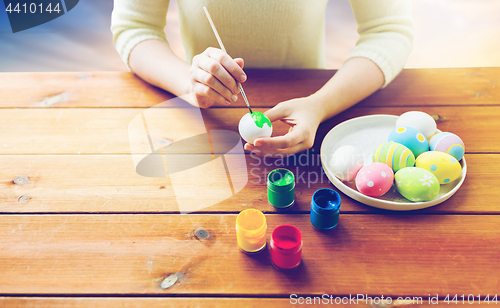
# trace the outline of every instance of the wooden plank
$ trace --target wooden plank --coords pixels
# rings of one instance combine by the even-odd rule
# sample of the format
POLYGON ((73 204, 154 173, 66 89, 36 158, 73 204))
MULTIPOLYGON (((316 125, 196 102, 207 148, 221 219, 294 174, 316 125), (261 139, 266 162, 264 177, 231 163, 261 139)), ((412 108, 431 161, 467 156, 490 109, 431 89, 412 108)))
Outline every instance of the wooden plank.
MULTIPOLYGON (((135 298, 131 297, 125 298, 88 298, 84 297, 76 298, 36 297, 0 297, 0 305, 5 308, 27 307, 36 308, 85 308, 89 307, 102 308, 111 308, 115 307, 124 308, 148 308, 163 307, 190 308, 194 307, 213 308, 249 308, 274 307, 278 308, 283 307, 290 307, 290 305, 297 305, 311 307, 323 307, 326 305, 342 305, 342 307, 376 307, 377 299, 374 298, 366 300, 352 300, 351 304, 348 304, 348 297, 328 298, 315 298, 311 296, 300 296, 291 298, 233 298, 217 297, 195 298, 135 298)), ((419 298, 405 298, 404 296, 400 299, 396 298, 392 299, 394 306, 415 307, 422 307, 449 306, 442 298, 438 298, 438 303, 436 304, 429 304, 429 298, 424 298, 421 302, 419 298), (409 303, 405 305, 405 301, 409 303)), ((465 298, 466 307, 473 306, 478 306, 485 303, 477 303, 477 297, 475 303, 469 304, 465 298)), ((431 300, 436 303, 436 300, 431 300)))
MULTIPOLYGON (((76 72, 74 73, 0 73, 0 90, 2 94, 1 107, 149 107, 173 97, 166 92, 150 86, 129 72, 76 72)), ((500 68, 446 68, 444 69, 406 69, 385 89, 380 91, 363 102, 362 106, 421 106, 444 105, 498 105, 500 98, 500 68)), ((307 96, 315 92, 335 74, 336 70, 293 70, 247 69, 248 79, 244 86, 252 106, 269 108, 284 100, 307 96)), ((241 98, 234 106, 245 107, 241 98)))
POLYGON ((40 297, 36 298, 26 297, 19 298, 13 297, 0 297, 0 306, 4 308, 29 307, 36 308, 86 308, 90 307, 97 308, 157 308, 173 307, 180 308, 196 307, 213 308, 232 308, 236 307, 240 308, 263 307, 290 307, 290 299, 264 298, 221 298, 217 297, 213 298, 119 298, 56 298, 52 297, 44 298, 40 297))
MULTIPOLYGON (((112 109, 88 108, 80 109, 60 109, 5 109, 0 115, 0 130, 2 134, 0 145, 1 153, 6 154, 116 154, 131 153, 129 139, 129 127, 133 128, 130 135, 134 142, 133 153, 149 153, 152 146, 157 150, 167 142, 176 142, 197 135, 206 133, 206 129, 211 130, 226 130, 237 131, 238 122, 246 110, 241 108, 232 108, 203 110, 200 117, 199 109, 194 108, 112 109), (145 118, 147 123, 152 144, 151 146, 142 122, 145 118), (141 120, 141 111, 145 116, 141 120)), ((418 110, 440 116, 441 120, 437 125, 441 130, 456 133, 464 140, 467 153, 500 153, 500 135, 494 132, 500 131, 500 122, 497 118, 500 114, 500 106, 467 106, 457 107, 444 106, 418 108, 418 110)), ((374 114, 388 114, 399 115, 414 108, 411 107, 356 107, 344 112, 321 125, 316 138, 315 150, 318 154, 321 141, 329 130, 342 121, 355 117, 374 114)), ((288 126, 278 121, 274 126, 274 135, 282 135, 288 131, 288 126)), ((204 147, 199 144, 186 149, 191 153, 198 151, 205 153, 204 147)))
MULTIPOLYGON (((438 106, 445 105, 449 106, 460 105, 497 105, 500 100, 500 68, 448 68, 444 69, 405 69, 400 74, 389 86, 361 102, 361 106, 438 106)), ((253 106, 266 107, 270 108, 280 102, 290 99, 311 95, 320 88, 334 75, 335 71, 329 70, 247 70, 248 80, 245 84, 246 92, 253 106)), ((241 102, 237 102, 237 106, 244 106, 241 102)))
POLYGON ((485 105, 498 105, 500 101, 500 68, 475 67, 471 68, 452 68, 430 69, 406 69, 392 82, 384 89, 377 92, 362 102, 361 106, 441 106, 474 105, 478 106, 485 105))
POLYGON ((2 96, 0 107, 13 107, 17 108, 26 107, 150 107, 173 97, 172 95, 148 84, 130 72, 50 72, 34 73, 0 73, 0 92, 2 96))
MULTIPOLYGON (((318 189, 328 187, 334 188, 320 168, 318 157, 300 157, 296 159, 281 160, 262 159, 252 155, 246 155, 246 169, 231 170, 232 179, 246 177, 246 186, 235 194, 224 195, 224 185, 228 185, 226 173, 195 185, 190 177, 174 178, 175 188, 170 177, 145 177, 138 175, 135 171, 132 159, 129 155, 32 155, 0 155, 0 213, 158 213, 201 212, 205 213, 224 212, 236 213, 246 208, 255 208, 268 213, 277 212, 267 202, 266 176, 274 168, 287 168, 296 175, 296 196, 294 206, 287 211, 293 213, 308 213, 312 195, 318 189), (195 197, 177 200, 174 188, 191 192, 195 197), (201 204, 206 195, 222 201, 202 207, 201 204), (26 176, 26 184, 15 184, 15 178, 26 176)), ((454 197, 439 205, 423 210, 409 213, 414 214, 442 213, 485 214, 500 213, 496 200, 500 197, 497 189, 500 185, 500 166, 492 163, 500 159, 500 154, 466 154, 468 173, 464 183, 454 197)), ((362 204, 342 194, 342 213, 389 213, 362 204)))
POLYGON ((244 295, 331 294, 335 295, 358 294, 424 296, 431 294, 496 294, 499 288, 500 265, 498 261, 500 229, 500 215, 426 215, 408 216, 386 215, 341 215, 339 225, 330 233, 317 232, 310 225, 308 215, 266 215, 268 224, 268 241, 271 232, 276 226, 284 223, 296 225, 302 232, 304 242, 301 266, 285 273, 272 267, 267 250, 251 257, 237 250, 234 225, 236 215, 0 215, 0 282, 2 295, 25 294, 92 294, 223 295, 244 295), (160 287, 161 281, 174 273, 179 279, 174 285, 166 289, 160 287), (195 235, 197 230, 205 230, 210 237, 199 238, 195 235))

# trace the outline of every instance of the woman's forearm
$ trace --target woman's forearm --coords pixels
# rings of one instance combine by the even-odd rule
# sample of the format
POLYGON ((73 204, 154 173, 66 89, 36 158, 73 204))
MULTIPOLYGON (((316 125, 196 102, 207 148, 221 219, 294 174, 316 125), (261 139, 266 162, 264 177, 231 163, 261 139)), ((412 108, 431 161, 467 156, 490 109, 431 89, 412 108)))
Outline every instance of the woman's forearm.
POLYGON ((337 72, 322 88, 312 95, 314 102, 318 104, 318 111, 323 115, 321 122, 326 120, 349 108, 381 88, 384 83, 384 75, 378 66, 369 59, 360 57, 348 59, 337 72))
POLYGON ((189 93, 189 72, 191 65, 177 57, 166 42, 152 39, 154 40, 146 40, 136 45, 130 54, 129 61, 129 66, 134 73, 147 82, 164 89, 172 93, 177 96, 183 95, 189 93))
MULTIPOLYGON (((322 88, 312 95, 317 106, 322 115, 321 122, 326 120, 349 108, 376 91, 384 84, 384 75, 378 66, 370 60, 362 57, 348 59, 337 72, 322 88)), ((130 55, 129 64, 132 71, 147 82, 164 89, 178 96, 189 93, 189 75, 190 65, 176 56, 165 41, 153 40, 146 40, 135 46, 130 55)))

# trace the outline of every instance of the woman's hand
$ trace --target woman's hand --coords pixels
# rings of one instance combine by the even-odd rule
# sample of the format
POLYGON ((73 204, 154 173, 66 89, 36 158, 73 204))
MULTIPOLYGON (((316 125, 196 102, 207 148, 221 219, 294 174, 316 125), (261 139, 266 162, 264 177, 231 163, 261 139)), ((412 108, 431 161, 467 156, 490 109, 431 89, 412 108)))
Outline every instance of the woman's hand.
POLYGON ((317 129, 322 120, 324 112, 313 95, 308 97, 294 99, 280 103, 264 113, 272 122, 279 120, 291 126, 288 133, 283 136, 259 138, 255 140, 253 145, 248 143, 245 144, 245 149, 253 152, 258 155, 264 156, 266 155, 275 156, 291 155, 308 149, 313 146, 317 129))
POLYGON ((237 95, 239 92, 236 81, 243 82, 247 79, 246 75, 243 71, 244 61, 240 58, 233 59, 221 50, 210 47, 200 54, 193 57, 192 65, 189 73, 190 91, 192 100, 191 104, 204 108, 208 108, 217 103, 224 105, 228 105, 237 100, 237 95))

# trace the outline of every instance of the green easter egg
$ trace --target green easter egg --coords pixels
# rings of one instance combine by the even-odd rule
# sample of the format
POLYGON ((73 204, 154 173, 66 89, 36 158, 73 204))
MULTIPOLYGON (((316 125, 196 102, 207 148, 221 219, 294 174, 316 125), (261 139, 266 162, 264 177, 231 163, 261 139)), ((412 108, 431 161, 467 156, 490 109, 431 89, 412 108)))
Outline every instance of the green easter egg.
POLYGON ((397 189, 400 194, 410 201, 419 202, 430 201, 436 198, 440 189, 439 181, 433 173, 425 169, 417 167, 407 167, 399 170, 395 175, 395 184, 397 189))
POLYGON ((386 164, 393 169, 394 172, 396 172, 402 168, 414 166, 415 162, 415 157, 411 150, 410 150, 405 146, 399 143, 390 141, 380 145, 375 151, 373 155, 373 162, 381 162, 386 164))

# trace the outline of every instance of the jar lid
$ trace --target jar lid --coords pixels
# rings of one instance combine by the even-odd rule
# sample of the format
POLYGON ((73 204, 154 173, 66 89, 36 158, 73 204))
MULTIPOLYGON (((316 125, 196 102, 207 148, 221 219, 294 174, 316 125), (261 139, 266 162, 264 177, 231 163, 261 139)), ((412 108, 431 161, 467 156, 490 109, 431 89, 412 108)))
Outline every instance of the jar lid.
POLYGON ((275 191, 288 191, 295 187, 295 181, 294 174, 290 170, 282 168, 277 168, 279 169, 275 169, 268 174, 267 181, 267 186, 275 191))
POLYGON ((236 219, 236 230, 241 233, 248 237, 255 237, 259 236, 266 231, 267 227, 265 215, 259 210, 255 209, 245 209, 239 213, 236 219))
POLYGON ((339 212, 341 205, 341 199, 339 194, 335 190, 327 188, 323 188, 316 191, 313 195, 311 201, 311 205, 314 211, 320 214, 332 213, 339 212))
POLYGON ((282 253, 288 254, 292 254, 300 250, 302 246, 302 236, 300 230, 296 227, 292 225, 280 225, 275 228, 272 233, 271 238, 272 243, 272 247, 282 253))

